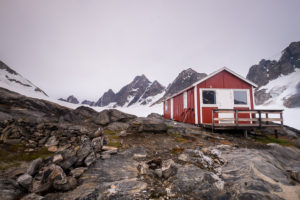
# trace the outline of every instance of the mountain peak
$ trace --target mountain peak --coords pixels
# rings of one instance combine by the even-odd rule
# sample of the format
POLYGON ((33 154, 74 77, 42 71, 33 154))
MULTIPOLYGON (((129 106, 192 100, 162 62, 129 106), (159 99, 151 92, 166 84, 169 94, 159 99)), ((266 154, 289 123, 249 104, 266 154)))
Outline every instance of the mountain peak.
POLYGON ((70 95, 67 99, 59 98, 58 100, 67 102, 75 104, 79 104, 79 102, 77 98, 73 95, 70 95))

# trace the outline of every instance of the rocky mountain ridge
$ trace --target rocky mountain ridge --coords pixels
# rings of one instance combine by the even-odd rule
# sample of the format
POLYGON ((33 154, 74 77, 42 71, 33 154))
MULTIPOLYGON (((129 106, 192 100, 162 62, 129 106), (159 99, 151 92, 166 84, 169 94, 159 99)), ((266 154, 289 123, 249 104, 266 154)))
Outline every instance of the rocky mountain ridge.
POLYGON ((63 99, 63 98, 58 99, 58 100, 71 103, 74 104, 79 104, 79 102, 77 98, 73 95, 70 95, 67 99, 63 99))

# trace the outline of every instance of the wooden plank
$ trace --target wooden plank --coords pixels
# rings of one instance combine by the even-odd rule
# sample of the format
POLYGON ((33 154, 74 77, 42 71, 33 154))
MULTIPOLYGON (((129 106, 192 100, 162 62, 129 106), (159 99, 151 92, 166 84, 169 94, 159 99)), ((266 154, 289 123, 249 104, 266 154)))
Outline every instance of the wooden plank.
POLYGON ((220 113, 234 113, 235 111, 234 110, 230 111, 225 111, 219 110, 215 110, 215 112, 220 113))
POLYGON ((250 111, 240 110, 237 112, 244 114, 256 114, 259 112, 257 111, 250 111))
POLYGON ((258 119, 254 118, 239 118, 238 121, 260 121, 258 119))
POLYGON ((278 121, 282 121, 282 119, 278 118, 265 118, 261 119, 262 121, 267 122, 278 121))
POLYGON ((236 119, 234 118, 214 118, 214 121, 233 121, 236 119))

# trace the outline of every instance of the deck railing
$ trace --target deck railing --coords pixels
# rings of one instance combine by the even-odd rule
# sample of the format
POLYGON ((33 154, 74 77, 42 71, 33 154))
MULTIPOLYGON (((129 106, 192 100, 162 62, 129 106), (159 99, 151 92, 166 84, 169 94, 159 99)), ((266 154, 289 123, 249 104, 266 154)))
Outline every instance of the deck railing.
POLYGON ((232 109, 213 109, 212 112, 212 128, 217 127, 234 127, 234 126, 238 128, 241 127, 260 127, 258 128, 267 127, 283 127, 283 113, 282 115, 283 110, 252 110, 232 109), (221 113, 230 115, 230 117, 220 117, 219 114, 221 113), (243 114, 247 116, 248 117, 242 117, 238 115, 243 114), (274 117, 274 115, 279 115, 279 117, 274 117), (216 117, 216 113, 218 113, 218 117, 216 117))

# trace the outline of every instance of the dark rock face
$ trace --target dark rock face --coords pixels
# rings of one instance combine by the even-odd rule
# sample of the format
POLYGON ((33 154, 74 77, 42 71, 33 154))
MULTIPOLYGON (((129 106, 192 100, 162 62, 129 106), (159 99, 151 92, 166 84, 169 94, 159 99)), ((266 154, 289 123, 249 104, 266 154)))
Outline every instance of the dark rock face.
POLYGON ((106 106, 111 103, 115 102, 115 106, 123 106, 127 103, 127 106, 131 106, 133 104, 138 102, 143 105, 150 103, 150 101, 146 98, 154 96, 163 92, 164 90, 164 86, 162 86, 159 82, 155 81, 151 83, 144 74, 140 76, 136 76, 132 82, 122 88, 119 92, 115 94, 111 89, 104 93, 102 97, 96 102, 95 106, 106 106))
POLYGON ((106 106, 111 103, 116 101, 116 94, 112 91, 114 90, 109 89, 108 91, 104 93, 102 97, 95 103, 95 106, 97 106, 101 107, 106 106))
POLYGON ((84 105, 94 106, 95 104, 95 102, 93 101, 85 100, 80 103, 84 105))
POLYGON ((135 103, 139 100, 141 96, 150 84, 151 82, 147 79, 145 75, 141 75, 136 77, 135 78, 132 82, 121 89, 117 94, 117 98, 116 100, 118 105, 120 106, 124 106, 130 96, 134 98, 128 103, 128 107, 129 106, 135 103))
POLYGON ((152 97, 162 93, 163 91, 164 93, 165 87, 161 85, 158 81, 154 81, 146 90, 145 93, 144 93, 139 101, 143 105, 147 105, 145 104, 151 103, 151 99, 149 100, 146 98, 151 97, 152 97))
POLYGON ((208 75, 204 73, 199 73, 190 68, 189 69, 183 70, 169 86, 167 87, 166 92, 163 98, 165 98, 171 96, 176 93, 190 86, 194 83, 202 79, 208 75))
POLYGON ((277 78, 281 75, 286 75, 291 73, 295 71, 295 68, 300 68, 300 42, 292 42, 287 48, 283 50, 282 55, 279 61, 261 60, 258 64, 251 67, 247 75, 247 78, 257 84, 259 87, 265 85, 271 80, 273 80, 277 78))
POLYGON ((66 99, 61 98, 58 100, 63 101, 75 104, 79 104, 79 102, 77 98, 75 96, 71 95, 66 99))
POLYGON ((99 124, 100 125, 108 125, 109 123, 116 122, 129 122, 127 121, 136 118, 136 116, 124 113, 115 109, 111 109, 109 110, 104 110, 100 112, 97 116, 95 123, 99 124))

